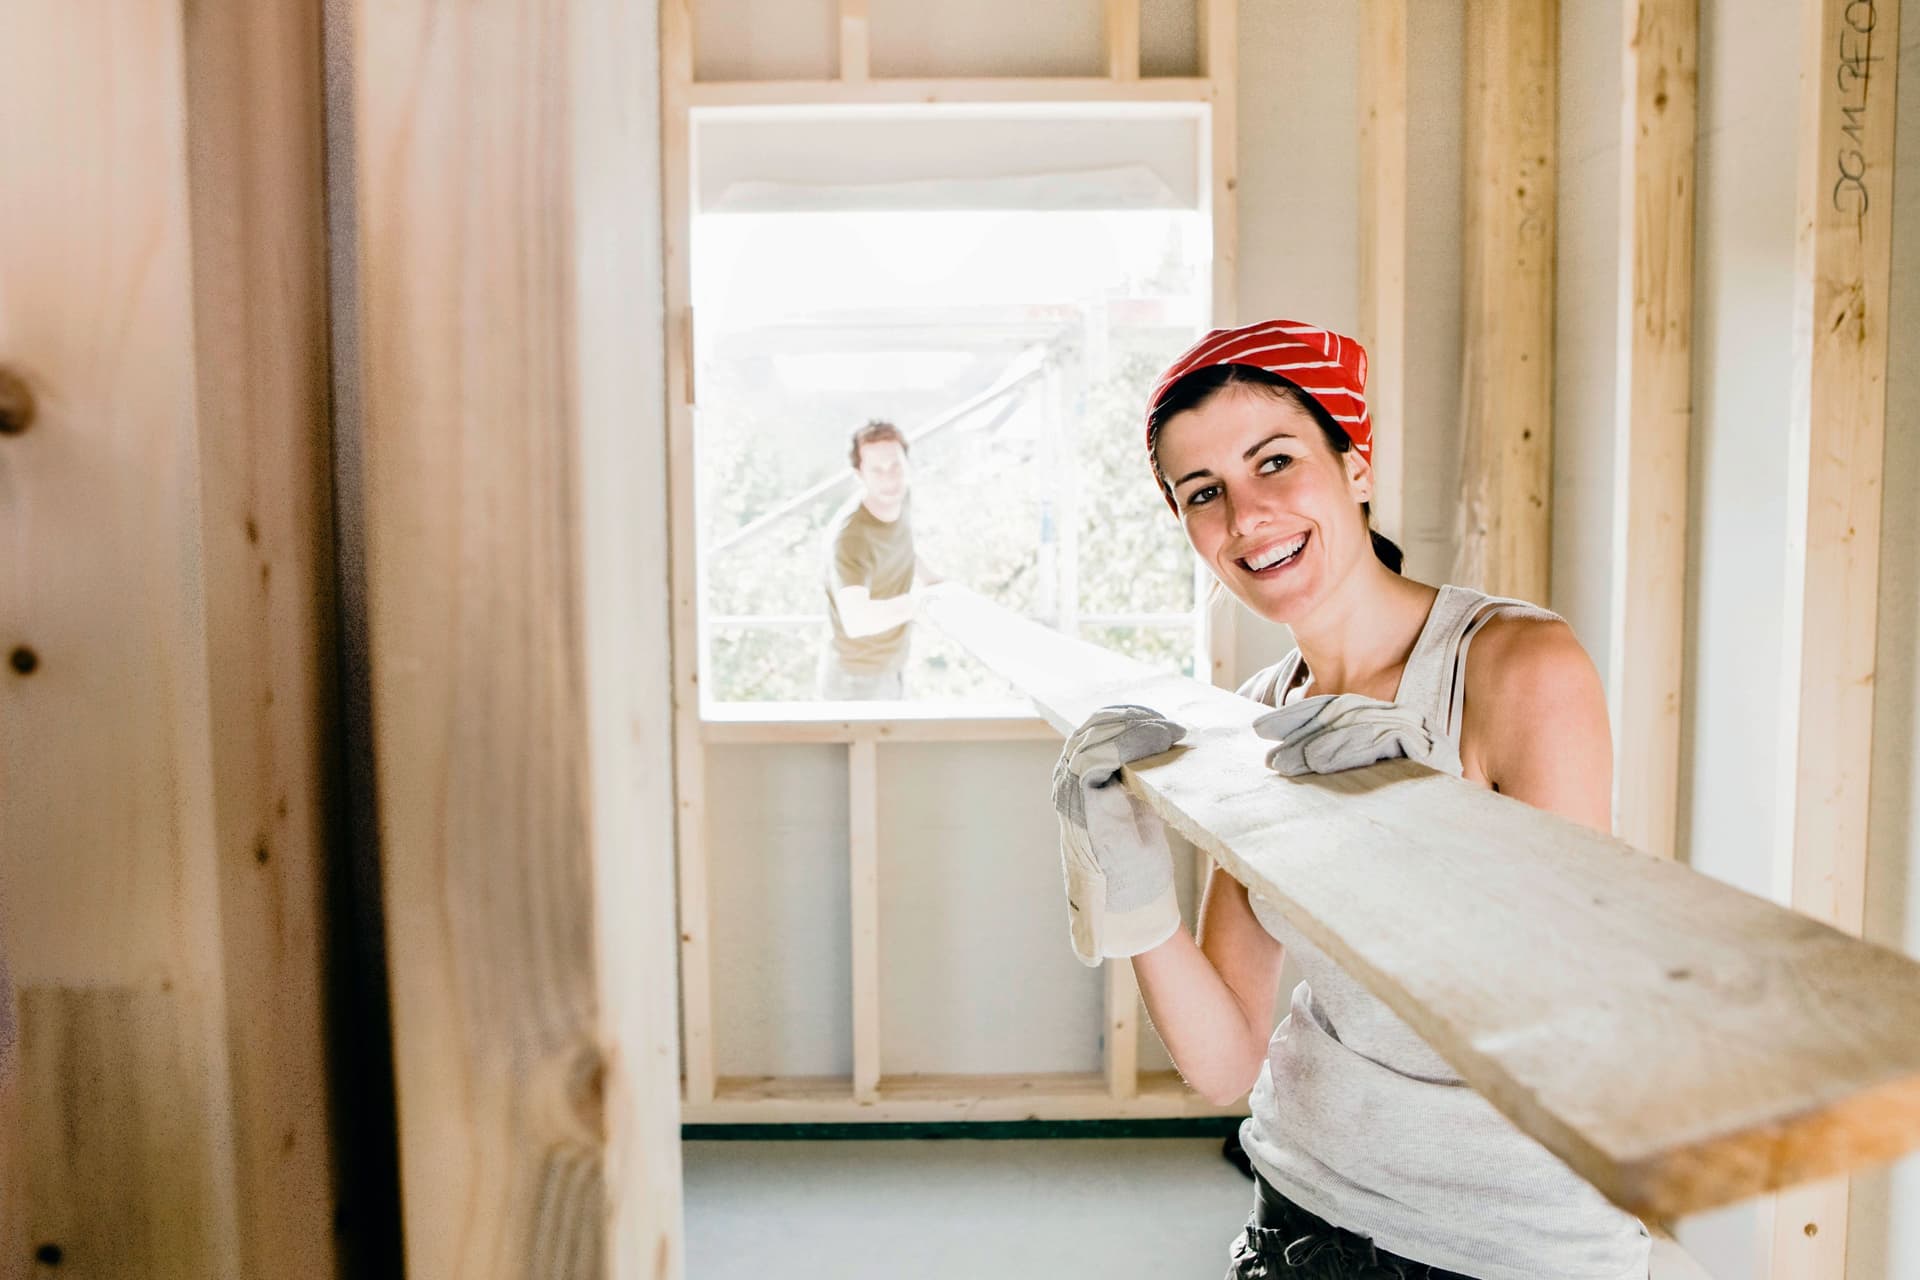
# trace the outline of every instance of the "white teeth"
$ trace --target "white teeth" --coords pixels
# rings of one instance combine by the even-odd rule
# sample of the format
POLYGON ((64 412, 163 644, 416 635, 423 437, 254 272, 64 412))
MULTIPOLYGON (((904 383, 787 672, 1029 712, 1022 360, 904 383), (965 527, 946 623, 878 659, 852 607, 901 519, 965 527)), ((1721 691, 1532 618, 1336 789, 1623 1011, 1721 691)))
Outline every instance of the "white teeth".
POLYGON ((1302 534, 1293 541, 1270 549, 1259 556, 1246 558, 1243 562, 1251 571, 1258 572, 1264 570, 1291 558, 1302 549, 1306 540, 1306 535, 1302 534))

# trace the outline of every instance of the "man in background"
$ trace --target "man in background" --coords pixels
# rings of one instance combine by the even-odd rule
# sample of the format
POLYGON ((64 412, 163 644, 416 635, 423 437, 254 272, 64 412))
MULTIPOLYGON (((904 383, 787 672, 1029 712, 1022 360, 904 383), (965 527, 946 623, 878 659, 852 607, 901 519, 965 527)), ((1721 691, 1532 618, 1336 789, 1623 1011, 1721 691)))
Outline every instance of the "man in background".
POLYGON ((826 586, 832 635, 819 667, 818 695, 829 700, 888 700, 904 698, 904 674, 910 643, 910 625, 918 605, 918 588, 938 582, 915 553, 910 519, 908 443, 894 424, 875 419, 852 434, 850 460, 860 482, 860 493, 830 522, 826 544, 826 586))

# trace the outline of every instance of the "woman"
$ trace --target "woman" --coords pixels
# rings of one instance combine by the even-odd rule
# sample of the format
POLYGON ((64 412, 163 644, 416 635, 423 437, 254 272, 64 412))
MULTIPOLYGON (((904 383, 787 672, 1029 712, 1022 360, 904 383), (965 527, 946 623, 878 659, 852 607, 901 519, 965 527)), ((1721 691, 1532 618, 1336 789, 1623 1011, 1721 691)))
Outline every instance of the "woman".
MULTIPOLYGON (((1483 1280, 1645 1280, 1649 1243, 1645 1230, 1482 1100, 1403 1022, 1290 927, 1272 905, 1215 867, 1200 910, 1197 941, 1180 927, 1170 853, 1158 820, 1113 783, 1121 765, 1168 749, 1182 731, 1143 708, 1107 708, 1071 736, 1056 773, 1074 943, 1083 960, 1130 956, 1152 1021, 1190 1086, 1218 1104, 1253 1093, 1241 1139, 1257 1174, 1255 1215, 1234 1247, 1231 1277, 1472 1277, 1483 1280), (1293 956, 1304 977, 1269 1040, 1284 954, 1293 956)), ((1210 334, 1173 364, 1153 394, 1146 433, 1154 476, 1201 561, 1252 612, 1290 627, 1299 648, 1240 691, 1281 710, 1276 769, 1343 768, 1380 758, 1379 742, 1525 802, 1603 830, 1609 828, 1610 742, 1603 694, 1592 664, 1564 622, 1536 607, 1401 577, 1399 548, 1370 529, 1372 427, 1365 403, 1366 354, 1354 341, 1311 326, 1278 321, 1210 334)))

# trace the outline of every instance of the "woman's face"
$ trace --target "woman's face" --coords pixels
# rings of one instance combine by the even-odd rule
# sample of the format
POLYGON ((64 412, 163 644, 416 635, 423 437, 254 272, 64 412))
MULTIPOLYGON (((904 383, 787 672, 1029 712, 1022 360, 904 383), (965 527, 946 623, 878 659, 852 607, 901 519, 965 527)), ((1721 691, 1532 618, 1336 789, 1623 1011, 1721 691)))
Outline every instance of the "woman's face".
POLYGON ((1204 403, 1169 420, 1158 433, 1157 456, 1193 548, 1227 589, 1258 614, 1278 623, 1303 618, 1358 564, 1374 554, 1359 503, 1371 496, 1370 465, 1357 452, 1335 453, 1315 419, 1294 402, 1243 384, 1230 384, 1204 403))

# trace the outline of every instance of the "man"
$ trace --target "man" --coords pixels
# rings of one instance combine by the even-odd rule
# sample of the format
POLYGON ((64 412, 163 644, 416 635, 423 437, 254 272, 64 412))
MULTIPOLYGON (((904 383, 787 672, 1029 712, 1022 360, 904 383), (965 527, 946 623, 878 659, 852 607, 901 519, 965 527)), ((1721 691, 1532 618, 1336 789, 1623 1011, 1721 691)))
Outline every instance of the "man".
POLYGON ((916 556, 908 510, 909 488, 908 446, 904 435, 892 423, 875 420, 853 432, 849 458, 860 482, 860 493, 832 520, 827 537, 826 587, 832 635, 819 667, 819 697, 834 700, 886 700, 904 697, 904 673, 910 641, 909 626, 918 605, 918 587, 939 581, 916 556))

